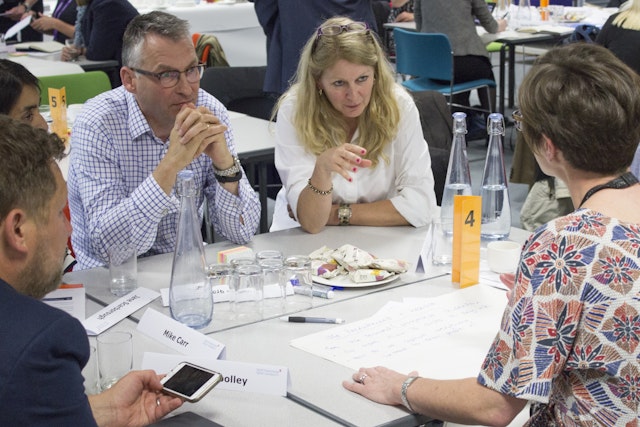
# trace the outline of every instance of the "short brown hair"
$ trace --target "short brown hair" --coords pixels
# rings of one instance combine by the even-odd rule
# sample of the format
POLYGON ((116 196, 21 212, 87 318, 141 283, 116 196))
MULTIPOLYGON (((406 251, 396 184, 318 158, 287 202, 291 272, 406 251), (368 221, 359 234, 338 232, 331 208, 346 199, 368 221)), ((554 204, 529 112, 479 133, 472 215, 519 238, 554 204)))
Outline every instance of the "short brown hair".
POLYGON ((523 137, 535 153, 546 135, 562 152, 564 157, 573 168, 607 175, 621 173, 630 166, 640 138, 640 77, 604 47, 588 43, 576 43, 553 49, 537 60, 533 67, 524 78, 519 90, 519 103, 523 119, 523 137))
POLYGON ((0 221, 3 221, 11 210, 17 208, 23 209, 28 213, 41 220, 46 219, 46 209, 57 188, 55 179, 51 167, 51 163, 64 157, 64 143, 54 134, 49 134, 44 130, 35 128, 29 125, 21 123, 6 116, 0 115, 0 174, 0 221))

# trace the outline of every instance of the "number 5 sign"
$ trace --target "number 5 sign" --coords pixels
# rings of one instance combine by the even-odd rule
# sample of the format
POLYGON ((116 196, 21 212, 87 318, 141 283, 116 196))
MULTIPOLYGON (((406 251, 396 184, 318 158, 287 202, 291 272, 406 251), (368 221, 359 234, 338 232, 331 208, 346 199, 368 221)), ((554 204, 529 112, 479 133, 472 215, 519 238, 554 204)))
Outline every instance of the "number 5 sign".
POLYGON ((452 282, 457 284, 462 288, 467 287, 478 283, 479 278, 481 231, 481 196, 459 196, 454 196, 453 239, 452 282))
POLYGON ((50 113, 53 121, 51 131, 55 133, 67 144, 69 133, 66 113, 67 109, 66 100, 66 91, 65 86, 59 89, 53 88, 48 88, 48 93, 50 109, 50 113))

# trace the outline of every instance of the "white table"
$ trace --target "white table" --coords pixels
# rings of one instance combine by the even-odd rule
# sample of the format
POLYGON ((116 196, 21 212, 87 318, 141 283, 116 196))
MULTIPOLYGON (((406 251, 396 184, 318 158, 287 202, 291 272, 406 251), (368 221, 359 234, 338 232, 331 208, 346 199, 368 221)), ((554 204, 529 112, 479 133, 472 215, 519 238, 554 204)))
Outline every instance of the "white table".
POLYGON ((17 63, 21 64, 37 77, 51 76, 69 74, 75 74, 84 73, 84 70, 78 63, 53 60, 43 57, 37 57, 29 55, 16 56, 3 54, 3 57, 17 63))
MULTIPOLYGON (((304 419, 304 426, 315 427, 339 425, 322 415, 307 408, 286 397, 218 389, 214 389, 198 403, 186 403, 169 416, 173 416, 180 413, 190 411, 225 426, 271 425, 276 426, 298 426, 304 419)), ((175 351, 138 332, 136 328, 137 323, 129 319, 125 319, 114 326, 112 330, 127 331, 133 334, 133 369, 140 369, 144 352, 151 352, 171 354, 176 354, 175 351)), ((86 312, 88 316, 98 311, 102 306, 88 299, 86 305, 86 312)), ((95 346, 95 338, 91 337, 90 342, 95 346)))
MULTIPOLYGON (((316 307, 333 304, 339 301, 356 298, 362 295, 408 284, 427 278, 445 274, 448 269, 429 266, 426 273, 414 273, 415 268, 428 228, 400 227, 329 227, 321 233, 309 234, 297 228, 256 235, 248 245, 256 253, 261 250, 276 249, 282 250, 285 256, 300 254, 306 255, 325 245, 336 249, 347 242, 368 251, 378 257, 403 259, 411 263, 411 270, 392 282, 378 287, 350 288, 337 292, 334 299, 313 298, 313 303, 316 307)), ((63 279, 64 283, 83 283, 88 297, 102 305, 110 304, 118 298, 109 292, 109 271, 105 266, 92 269, 72 272, 65 275, 63 279)), ((138 258, 138 285, 158 291, 169 287, 173 253, 169 253, 145 258, 138 258)), ((211 325, 201 331, 205 334, 242 326, 245 322, 237 319, 221 318, 216 317, 216 306, 221 312, 229 303, 216 303, 214 309, 214 319, 211 325)), ((232 248, 239 246, 227 241, 205 246, 206 257, 209 263, 214 263, 218 251, 232 248)), ((159 298, 147 306, 170 316, 169 308, 162 306, 159 298)), ((135 320, 139 320, 146 307, 131 315, 135 320)), ((288 296, 294 301, 309 298, 301 295, 288 296)), ((283 311, 278 313, 273 313, 268 317, 278 317, 292 312, 283 311)))
MULTIPOLYGON (((340 382, 351 377, 351 369, 289 346, 289 341, 334 326, 323 324, 290 324, 275 318, 251 324, 226 324, 216 320, 214 315, 213 337, 227 346, 227 360, 283 365, 290 369, 292 385, 286 398, 215 390, 198 404, 185 406, 179 411, 192 411, 225 425, 306 425, 311 426, 336 425, 378 426, 382 425, 415 426, 430 420, 412 415, 402 408, 376 404, 343 389, 340 382)), ((329 227, 320 234, 308 234, 297 228, 256 236, 249 246, 256 250, 279 248, 287 254, 308 253, 324 244, 334 248, 348 241, 379 256, 402 258, 415 263, 426 233, 425 228, 399 227, 329 227)), ((389 300, 400 300, 404 297, 432 297, 455 291, 446 267, 435 268, 428 266, 427 274, 408 273, 395 283, 366 289, 352 289, 339 292, 335 300, 318 300, 319 305, 303 314, 327 317, 340 317, 352 322, 371 316, 389 300)), ((140 285, 157 289, 168 285, 171 253, 139 260, 140 285)), ((88 298, 107 301, 115 298, 108 293, 108 272, 104 267, 65 275, 65 281, 85 283, 88 298)), ((120 321, 113 329, 133 331, 134 337, 134 369, 139 367, 143 351, 169 353, 173 351, 135 331, 135 317, 120 321)), ((219 250, 235 246, 227 242, 207 246, 206 250, 209 260, 219 250)), ((530 234, 524 230, 512 229, 510 239, 521 242, 530 234)), ((87 316, 95 313, 102 304, 87 301, 87 316)), ((159 309, 155 302, 151 307, 159 309)))
MULTIPOLYGON (((189 22, 191 33, 212 33, 218 38, 224 50, 228 61, 231 66, 266 66, 266 37, 262 28, 259 23, 255 12, 253 3, 243 2, 228 4, 222 2, 212 3, 206 3, 202 0, 201 4, 188 6, 176 5, 161 9, 189 22)), ((153 10, 153 6, 148 2, 139 1, 133 2, 137 6, 140 13, 146 13, 153 10)))

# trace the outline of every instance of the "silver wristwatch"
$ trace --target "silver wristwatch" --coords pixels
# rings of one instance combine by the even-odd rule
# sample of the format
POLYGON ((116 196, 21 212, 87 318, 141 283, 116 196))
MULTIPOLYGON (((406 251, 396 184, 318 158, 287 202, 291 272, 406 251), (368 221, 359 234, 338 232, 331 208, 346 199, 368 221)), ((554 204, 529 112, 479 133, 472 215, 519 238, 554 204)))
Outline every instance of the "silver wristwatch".
POLYGON ((217 169, 214 164, 214 174, 220 176, 228 177, 233 176, 239 173, 241 169, 240 168, 240 163, 238 158, 237 157, 233 157, 234 165, 229 168, 222 170, 217 169))

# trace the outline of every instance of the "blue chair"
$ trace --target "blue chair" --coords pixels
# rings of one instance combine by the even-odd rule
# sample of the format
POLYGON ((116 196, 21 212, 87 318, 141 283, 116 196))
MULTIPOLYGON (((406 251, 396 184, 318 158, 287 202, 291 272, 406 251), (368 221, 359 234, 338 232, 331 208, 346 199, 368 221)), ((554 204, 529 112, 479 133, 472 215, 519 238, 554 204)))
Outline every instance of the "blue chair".
MULTIPOLYGON (((396 44, 396 69, 398 73, 415 77, 401 82, 407 89, 413 92, 431 90, 438 91, 449 98, 449 106, 459 106, 451 103, 451 96, 460 93, 468 92, 473 90, 484 89, 485 96, 489 97, 489 87, 496 88, 496 82, 490 79, 480 79, 462 83, 453 82, 454 58, 450 42, 446 34, 436 33, 423 33, 394 28, 394 37, 396 44)), ((495 106, 495 100, 489 100, 488 105, 495 106)), ((468 106, 460 106, 468 109, 468 106)))

